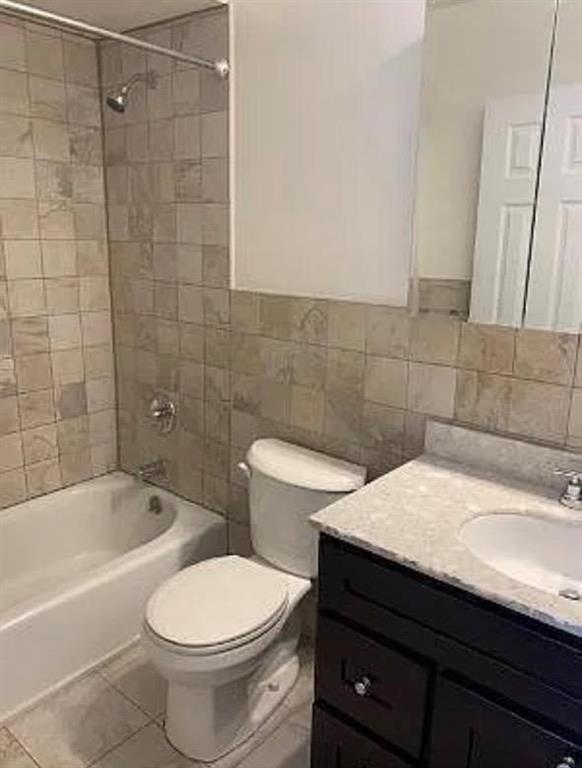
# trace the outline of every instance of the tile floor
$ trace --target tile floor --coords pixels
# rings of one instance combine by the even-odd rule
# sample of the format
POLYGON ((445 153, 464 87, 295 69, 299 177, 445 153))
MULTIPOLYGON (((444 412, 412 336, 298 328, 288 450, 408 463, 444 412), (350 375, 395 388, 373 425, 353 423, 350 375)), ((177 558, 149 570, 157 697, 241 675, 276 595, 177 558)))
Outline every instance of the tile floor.
MULTIPOLYGON (((165 692, 163 682, 147 661, 140 647, 136 645, 102 667, 78 680, 0 728, 0 768, 194 768, 203 765, 182 756, 169 745, 164 736, 162 725, 165 692)), ((286 701, 259 730, 253 739, 225 758, 212 764, 213 768, 309 768, 309 738, 313 675, 311 655, 305 651, 302 655, 302 671, 298 682, 286 701)))

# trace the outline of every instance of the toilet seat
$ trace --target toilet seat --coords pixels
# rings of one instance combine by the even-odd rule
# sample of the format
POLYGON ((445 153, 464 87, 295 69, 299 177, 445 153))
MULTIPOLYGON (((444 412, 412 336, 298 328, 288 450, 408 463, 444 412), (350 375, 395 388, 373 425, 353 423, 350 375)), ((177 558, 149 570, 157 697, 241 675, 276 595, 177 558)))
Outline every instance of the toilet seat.
POLYGON ((148 629, 165 644, 169 644, 182 654, 201 655, 216 654, 245 645, 267 633, 286 613, 289 597, 285 579, 271 569, 245 558, 234 555, 215 558, 198 563, 177 573, 154 592, 146 607, 146 624, 148 629))

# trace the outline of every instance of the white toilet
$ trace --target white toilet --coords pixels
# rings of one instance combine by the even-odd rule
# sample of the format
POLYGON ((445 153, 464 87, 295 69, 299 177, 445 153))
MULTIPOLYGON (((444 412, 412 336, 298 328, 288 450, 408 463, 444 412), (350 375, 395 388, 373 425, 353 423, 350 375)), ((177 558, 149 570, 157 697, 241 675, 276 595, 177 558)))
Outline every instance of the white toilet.
POLYGON ((310 515, 364 484, 365 468, 273 439, 261 439, 252 444, 247 456, 249 477, 251 535, 256 556, 247 558, 231 555, 207 560, 180 571, 157 589, 148 602, 144 624, 144 644, 157 670, 169 681, 165 727, 170 742, 186 756, 203 761, 214 761, 247 739, 283 700, 297 678, 299 667, 297 647, 301 630, 296 610, 317 572, 317 537, 308 520, 310 515))

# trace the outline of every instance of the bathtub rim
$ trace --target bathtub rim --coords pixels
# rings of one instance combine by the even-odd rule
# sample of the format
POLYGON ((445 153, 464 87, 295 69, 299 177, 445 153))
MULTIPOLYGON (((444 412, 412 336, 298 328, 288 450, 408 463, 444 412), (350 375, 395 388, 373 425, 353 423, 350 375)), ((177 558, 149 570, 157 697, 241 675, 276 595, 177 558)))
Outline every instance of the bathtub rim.
MULTIPOLYGON (((147 484, 142 484, 131 475, 119 470, 55 491, 53 495, 74 493, 78 488, 89 484, 133 488, 138 491, 144 488, 150 488, 158 495, 179 501, 172 523, 162 533, 150 540, 121 554, 102 564, 76 575, 61 585, 31 596, 4 610, 0 610, 0 631, 10 628, 28 619, 38 610, 47 610, 61 603, 68 597, 77 596, 85 590, 88 581, 97 584, 103 583, 127 570, 130 565, 137 566, 146 562, 156 555, 171 551, 175 547, 184 542, 184 534, 196 532, 202 533, 216 525, 226 526, 226 519, 221 515, 164 488, 147 484), (196 514, 189 519, 188 511, 196 514)), ((2 513, 7 512, 22 514, 14 510, 45 497, 36 497, 0 511, 0 523, 2 513)))

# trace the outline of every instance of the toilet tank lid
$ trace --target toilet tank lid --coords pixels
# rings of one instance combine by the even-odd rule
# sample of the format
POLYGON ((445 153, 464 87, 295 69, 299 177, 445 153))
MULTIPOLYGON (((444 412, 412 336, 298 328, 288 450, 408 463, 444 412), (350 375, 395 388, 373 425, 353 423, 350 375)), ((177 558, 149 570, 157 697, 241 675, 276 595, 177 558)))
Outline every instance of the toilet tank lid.
POLYGON ((349 492, 364 486, 366 474, 366 468, 276 439, 259 439, 252 444, 247 454, 247 460, 251 468, 281 482, 307 489, 330 492, 349 492))

